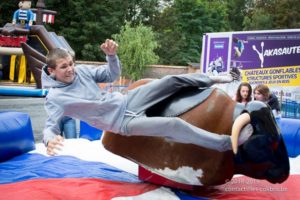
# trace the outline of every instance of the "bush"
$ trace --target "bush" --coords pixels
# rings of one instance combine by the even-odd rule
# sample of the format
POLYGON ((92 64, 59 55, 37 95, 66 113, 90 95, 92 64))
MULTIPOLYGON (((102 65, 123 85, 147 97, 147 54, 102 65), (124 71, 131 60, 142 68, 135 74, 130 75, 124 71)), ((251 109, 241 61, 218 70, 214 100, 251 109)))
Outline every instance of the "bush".
POLYGON ((131 27, 131 23, 126 23, 122 28, 120 34, 113 35, 113 37, 119 45, 118 54, 122 64, 122 75, 132 80, 136 80, 140 79, 145 71, 147 65, 152 64, 156 64, 158 60, 158 56, 153 51, 159 46, 155 39, 155 35, 151 28, 140 24, 136 27, 131 27))

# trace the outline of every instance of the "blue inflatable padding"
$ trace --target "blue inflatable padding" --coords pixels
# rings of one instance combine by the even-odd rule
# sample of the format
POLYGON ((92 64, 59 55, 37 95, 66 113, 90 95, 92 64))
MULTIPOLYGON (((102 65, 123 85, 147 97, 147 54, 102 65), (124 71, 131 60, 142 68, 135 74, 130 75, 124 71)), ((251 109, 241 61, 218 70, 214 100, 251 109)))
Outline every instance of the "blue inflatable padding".
POLYGON ((8 160, 14 157, 35 149, 34 138, 30 118, 28 114, 17 112, 12 112, 0 112, 0 162, 8 160))
POLYGON ((101 138, 102 134, 103 131, 99 129, 93 127, 86 123, 82 121, 80 121, 80 138, 84 138, 89 140, 91 141, 95 140, 99 140, 101 138))
POLYGON ((298 119, 280 118, 282 119, 277 119, 277 122, 281 130, 281 133, 285 142, 286 147, 288 152, 289 157, 293 157, 292 158, 299 156, 297 155, 300 155, 300 120, 298 119))
POLYGON ((4 86, 0 86, 0 95, 13 96, 20 96, 37 97, 42 97, 47 95, 48 91, 49 90, 43 89, 38 89, 26 87, 20 87, 4 86))
POLYGON ((52 156, 50 157, 37 154, 26 153, 18 156, 6 162, 0 163, 0 184, 10 183, 34 179, 51 178, 102 178, 107 180, 111 180, 129 182, 137 183, 141 182, 138 177, 130 173, 121 170, 104 163, 98 162, 89 161, 85 161, 75 157, 69 156, 52 156))

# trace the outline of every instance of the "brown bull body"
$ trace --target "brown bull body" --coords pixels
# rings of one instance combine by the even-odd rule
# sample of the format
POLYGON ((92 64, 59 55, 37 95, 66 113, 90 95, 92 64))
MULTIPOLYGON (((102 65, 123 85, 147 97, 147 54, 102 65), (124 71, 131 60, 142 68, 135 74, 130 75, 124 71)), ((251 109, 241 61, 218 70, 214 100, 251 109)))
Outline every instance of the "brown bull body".
MULTIPOLYGON (((135 162, 155 174, 177 183, 195 186, 208 186, 224 184, 232 178, 234 174, 243 174, 256 179, 265 179, 272 183, 281 183, 287 179, 289 175, 289 161, 285 145, 278 128, 271 110, 265 103, 255 101, 249 103, 246 107, 233 101, 223 90, 215 88, 209 96, 203 101, 190 110, 178 116, 189 123, 200 128, 216 134, 224 134, 231 135, 234 127, 239 117, 246 114, 250 117, 248 122, 253 128, 253 133, 243 144, 238 147, 238 153, 234 155, 233 151, 220 152, 191 144, 184 144, 169 141, 162 137, 138 136, 123 136, 119 134, 105 133, 102 141, 105 148, 112 152, 135 162)), ((130 87, 134 88, 140 84, 144 84, 148 81, 140 81, 130 87)), ((155 110, 163 110, 164 104, 158 104, 155 110)), ((153 129, 159 129, 159 127, 153 127, 153 129)))
MULTIPOLYGON (((103 143, 106 149, 114 153, 129 159, 148 169, 153 170, 160 171, 165 169, 176 170, 183 167, 189 167, 200 173, 199 180, 200 184, 205 185, 217 185, 222 184, 231 179, 234 173, 233 155, 232 151, 220 152, 190 144, 184 144, 167 141, 163 137, 132 136, 128 137, 117 134, 106 133, 103 139, 103 143)), ((215 89, 209 97, 200 104, 191 110, 179 116, 179 117, 193 125, 214 133, 225 134, 230 135, 233 121, 233 113, 236 103, 225 93, 219 89, 215 89)), ((169 177, 162 172, 158 175, 171 179, 173 177, 169 177)), ((194 183, 189 183, 185 181, 181 183, 194 185, 194 183)), ((154 129, 160 127, 153 127, 154 129)))

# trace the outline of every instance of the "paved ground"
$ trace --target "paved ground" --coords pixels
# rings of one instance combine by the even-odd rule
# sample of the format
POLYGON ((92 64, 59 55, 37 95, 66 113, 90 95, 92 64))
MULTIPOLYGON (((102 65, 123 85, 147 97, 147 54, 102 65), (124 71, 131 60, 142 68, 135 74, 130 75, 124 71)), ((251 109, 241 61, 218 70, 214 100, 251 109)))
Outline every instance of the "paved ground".
POLYGON ((42 140, 42 132, 45 122, 47 115, 45 110, 44 109, 44 98, 26 97, 16 97, 4 96, 0 96, 0 111, 5 111, 9 110, 22 112, 27 113, 28 113, 31 119, 32 126, 34 134, 35 142, 41 142, 42 140))

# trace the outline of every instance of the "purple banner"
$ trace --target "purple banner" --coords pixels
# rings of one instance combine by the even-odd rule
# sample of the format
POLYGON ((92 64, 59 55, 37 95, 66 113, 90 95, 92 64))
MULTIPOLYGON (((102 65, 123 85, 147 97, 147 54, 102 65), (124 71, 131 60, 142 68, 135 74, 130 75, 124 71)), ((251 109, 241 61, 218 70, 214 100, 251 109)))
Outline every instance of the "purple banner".
POLYGON ((221 73, 224 72, 228 72, 228 64, 227 66, 228 60, 228 52, 229 42, 229 38, 211 38, 210 41, 209 46, 210 50, 208 56, 208 63, 204 66, 207 66, 207 69, 204 69, 204 73, 212 73, 216 75, 221 73))
POLYGON ((231 64, 233 66, 238 66, 242 69, 254 69, 263 68, 278 67, 293 66, 300 65, 300 32, 279 32, 275 33, 269 32, 271 33, 254 33, 232 34, 232 41, 231 64))

